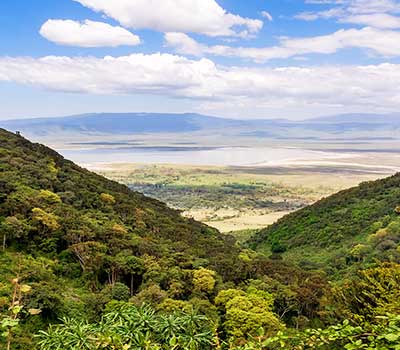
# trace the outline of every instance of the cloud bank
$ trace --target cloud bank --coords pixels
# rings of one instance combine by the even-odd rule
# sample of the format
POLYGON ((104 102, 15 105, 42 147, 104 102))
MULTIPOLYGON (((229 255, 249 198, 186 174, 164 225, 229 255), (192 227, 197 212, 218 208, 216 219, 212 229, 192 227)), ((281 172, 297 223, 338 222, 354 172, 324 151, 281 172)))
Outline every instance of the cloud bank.
POLYGON ((395 57, 400 56, 400 31, 384 30, 368 27, 360 29, 343 29, 327 35, 304 38, 280 38, 280 44, 276 46, 256 48, 252 47, 235 47, 223 45, 208 46, 200 43, 183 33, 165 33, 165 39, 166 45, 175 49, 177 53, 188 55, 201 56, 210 55, 217 56, 236 57, 254 60, 256 62, 265 62, 272 59, 280 59, 309 54, 332 54, 344 49, 352 48, 365 49, 376 55, 387 57, 395 57))
POLYGON ((230 105, 264 107, 279 106, 283 109, 289 106, 343 106, 368 110, 376 110, 384 106, 388 110, 398 110, 400 106, 400 64, 386 64, 363 66, 329 66, 304 68, 296 67, 268 68, 228 67, 218 66, 208 59, 191 60, 184 57, 167 54, 134 54, 129 56, 96 58, 92 57, 61 57, 51 56, 40 58, 0 58, 0 80, 25 84, 55 91, 95 94, 161 94, 167 96, 198 100, 204 103, 230 105))
POLYGON ((326 10, 310 12, 303 12, 295 16, 295 18, 309 21, 313 21, 319 19, 335 19, 340 23, 360 24, 377 28, 391 29, 400 28, 399 24, 400 20, 397 16, 400 12, 400 3, 396 0, 307 0, 306 3, 310 4, 331 5, 332 7, 326 10))

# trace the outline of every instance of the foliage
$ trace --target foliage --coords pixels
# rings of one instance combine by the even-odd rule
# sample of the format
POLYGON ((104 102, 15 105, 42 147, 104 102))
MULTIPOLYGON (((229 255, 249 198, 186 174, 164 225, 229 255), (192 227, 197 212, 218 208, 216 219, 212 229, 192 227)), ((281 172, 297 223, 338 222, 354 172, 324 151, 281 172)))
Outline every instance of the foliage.
POLYGON ((11 301, 8 310, 8 315, 7 313, 0 318, 0 339, 5 340, 6 348, 8 350, 10 350, 13 342, 14 334, 20 326, 21 318, 24 313, 32 315, 37 315, 41 313, 41 310, 32 308, 27 309, 23 303, 23 296, 31 291, 31 286, 25 284, 21 284, 18 278, 13 278, 12 283, 13 287, 11 301))
POLYGON ((41 350, 67 349, 76 350, 85 349, 89 350, 106 349, 124 350, 135 349, 162 350, 160 349, 176 350, 180 349, 185 350, 211 349, 212 339, 212 333, 205 317, 200 315, 181 313, 167 314, 156 314, 154 310, 147 306, 138 308, 130 304, 120 303, 112 303, 107 306, 107 310, 100 321, 94 325, 86 322, 73 319, 64 319, 62 325, 52 325, 47 332, 41 331, 38 336, 38 345, 41 350))
POLYGON ((239 349, 244 350, 275 350, 279 349, 292 350, 304 350, 308 349, 323 350, 359 350, 363 349, 374 350, 380 350, 399 349, 400 345, 400 316, 396 315, 383 316, 378 318, 376 323, 372 324, 367 323, 360 326, 354 326, 347 320, 340 324, 328 327, 324 329, 308 329, 302 332, 295 332, 291 331, 285 332, 280 332, 274 337, 260 337, 256 340, 247 344, 239 349))
POLYGON ((340 287, 336 287, 333 291, 334 304, 338 305, 338 309, 339 317, 345 317, 353 320, 359 322, 371 321, 376 317, 385 313, 400 314, 400 265, 394 264, 385 264, 378 267, 360 271, 350 280, 346 280, 340 287))
MULTIPOLYGON (((209 349, 252 350, 304 350, 308 349, 323 350, 358 350, 362 349, 381 350, 398 349, 400 345, 400 316, 392 315, 377 317, 374 323, 367 323, 360 325, 353 325, 347 320, 339 324, 325 328, 309 329, 303 331, 281 330, 272 336, 261 329, 243 345, 225 342, 215 332, 214 325, 206 318, 192 312, 156 313, 151 307, 144 305, 139 308, 126 303, 111 302, 108 306, 100 321, 94 324, 75 319, 63 319, 61 324, 52 326, 46 331, 41 331, 37 336, 37 343, 40 350, 67 349, 85 349, 89 350, 106 349, 124 350, 129 349, 169 349, 205 350, 209 349)), ((228 291, 222 299, 232 293, 228 291)))
POLYGON ((105 193, 101 193, 100 195, 100 199, 106 204, 110 204, 111 205, 115 204, 116 200, 115 200, 114 196, 113 196, 110 194, 105 193))
POLYGON ((268 334, 272 334, 278 330, 283 326, 274 314, 272 310, 273 303, 273 299, 272 295, 266 292, 251 287, 245 292, 234 289, 221 291, 217 296, 215 301, 216 305, 224 309, 224 330, 229 338, 239 339, 243 339, 256 335, 258 331, 263 330, 268 334))
POLYGON ((199 292, 210 293, 214 290, 215 284, 216 283, 215 278, 216 274, 215 271, 203 268, 201 268, 198 270, 193 271, 193 287, 195 292, 199 292))

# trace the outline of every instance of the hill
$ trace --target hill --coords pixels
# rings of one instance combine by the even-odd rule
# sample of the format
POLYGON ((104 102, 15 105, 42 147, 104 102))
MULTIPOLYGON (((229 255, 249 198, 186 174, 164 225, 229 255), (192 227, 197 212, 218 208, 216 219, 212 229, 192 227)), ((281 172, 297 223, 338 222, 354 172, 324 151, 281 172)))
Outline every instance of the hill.
MULTIPOLYGON (((116 227, 115 235, 123 246, 124 233, 133 233, 138 236, 145 235, 150 241, 146 244, 151 245, 151 239, 173 240, 172 244, 186 243, 185 247, 176 248, 176 252, 199 248, 205 243, 215 239, 215 247, 221 246, 218 242, 224 237, 208 227, 197 222, 188 220, 180 216, 179 212, 168 208, 165 204, 131 191, 126 187, 90 172, 65 159, 53 150, 39 144, 33 144, 19 136, 0 130, 1 185, 0 213, 2 218, 17 214, 29 215, 25 219, 34 219, 30 213, 35 207, 39 209, 36 222, 31 222, 32 226, 27 226, 31 232, 24 232, 24 235, 18 237, 18 245, 28 249, 33 245, 37 250, 36 241, 42 239, 37 233, 42 228, 47 228, 46 239, 58 249, 70 243, 80 242, 87 239, 87 231, 100 231, 92 234, 111 234, 116 227), (69 229, 73 229, 71 221, 81 219, 81 225, 69 242, 66 237, 70 235, 69 229), (47 211, 52 212, 54 216, 47 216, 47 211), (55 233, 61 228, 62 232, 55 233), (75 215, 84 215, 79 218, 75 215)), ((203 250, 199 257, 207 255, 203 250)), ((207 256, 213 255, 208 249, 207 256)), ((9 243, 13 243, 12 236, 9 243)))
POLYGON ((274 224, 256 234, 249 242, 250 246, 260 251, 282 254, 285 259, 298 262, 303 266, 326 267, 330 272, 341 271, 351 267, 357 267, 366 266, 376 261, 400 262, 400 253, 397 248, 400 241, 400 214, 399 209, 400 199, 400 173, 385 179, 363 183, 356 187, 340 192, 303 209, 299 210, 284 217, 274 224))

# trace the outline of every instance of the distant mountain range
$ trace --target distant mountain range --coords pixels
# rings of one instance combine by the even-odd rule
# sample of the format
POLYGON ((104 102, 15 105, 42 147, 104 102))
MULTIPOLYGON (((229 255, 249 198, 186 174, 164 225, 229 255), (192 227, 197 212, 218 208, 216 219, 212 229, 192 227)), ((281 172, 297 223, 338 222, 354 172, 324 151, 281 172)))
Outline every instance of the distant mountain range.
POLYGON ((376 114, 340 114, 342 115, 337 115, 325 117, 321 117, 312 119, 304 122, 330 123, 351 124, 351 123, 360 124, 380 124, 385 125, 389 124, 396 125, 400 125, 400 114, 382 114, 384 115, 376 114))
POLYGON ((128 135, 152 133, 186 133, 205 134, 216 133, 228 136, 251 137, 264 138, 291 139, 330 138, 339 136, 343 138, 350 137, 396 139, 400 138, 400 114, 381 115, 375 114, 345 114, 299 121, 279 119, 249 120, 240 120, 221 118, 190 113, 184 114, 154 113, 96 113, 62 117, 48 118, 35 118, 0 121, 0 127, 13 131, 19 131, 29 136, 60 136, 64 134, 103 135, 128 135))

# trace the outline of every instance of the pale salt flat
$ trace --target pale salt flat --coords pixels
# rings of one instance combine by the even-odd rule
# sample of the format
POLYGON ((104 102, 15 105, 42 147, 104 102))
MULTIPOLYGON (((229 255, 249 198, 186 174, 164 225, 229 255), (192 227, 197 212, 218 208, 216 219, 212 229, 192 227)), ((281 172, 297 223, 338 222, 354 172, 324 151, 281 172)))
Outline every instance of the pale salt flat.
POLYGON ((96 164, 117 163, 171 164, 217 166, 282 166, 304 162, 308 162, 312 161, 316 162, 354 158, 357 155, 351 154, 340 153, 325 151, 318 151, 296 148, 290 148, 226 147, 210 149, 185 149, 185 147, 171 149, 167 147, 163 149, 159 147, 150 148, 106 148, 84 149, 63 149, 59 150, 65 157, 83 165, 89 165, 96 168, 96 164))

